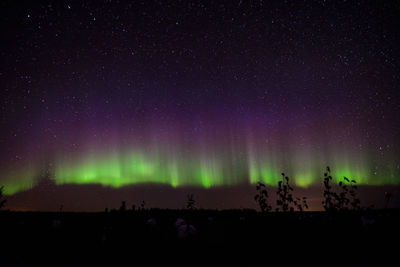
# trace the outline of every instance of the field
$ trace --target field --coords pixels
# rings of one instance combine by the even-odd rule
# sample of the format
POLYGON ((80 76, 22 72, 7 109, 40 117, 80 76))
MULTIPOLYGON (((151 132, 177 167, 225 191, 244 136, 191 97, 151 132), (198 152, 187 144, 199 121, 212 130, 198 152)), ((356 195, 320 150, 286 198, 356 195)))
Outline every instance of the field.
POLYGON ((0 213, 2 260, 0 266, 31 266, 34 262, 44 266, 72 266, 107 265, 112 266, 124 262, 123 266, 135 266, 124 263, 134 263, 144 259, 148 263, 162 259, 166 262, 183 263, 187 260, 204 261, 210 259, 228 262, 239 260, 268 263, 278 256, 284 264, 303 262, 310 263, 315 261, 317 255, 325 255, 325 264, 333 264, 371 266, 382 263, 381 252, 396 248, 398 239, 400 216, 400 210, 380 210, 353 212, 280 212, 262 213, 251 210, 169 210, 151 209, 145 210, 120 212, 116 211, 98 213, 38 212, 16 212, 4 211, 0 213), (397 242, 392 245, 389 241, 397 242))

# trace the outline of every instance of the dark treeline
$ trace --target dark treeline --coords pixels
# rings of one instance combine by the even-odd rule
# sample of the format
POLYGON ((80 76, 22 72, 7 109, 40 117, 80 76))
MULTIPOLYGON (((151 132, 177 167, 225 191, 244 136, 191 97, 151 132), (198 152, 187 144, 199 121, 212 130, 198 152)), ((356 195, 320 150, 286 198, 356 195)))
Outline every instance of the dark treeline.
MULTIPOLYGON (((331 175, 330 167, 328 166, 324 175, 323 183, 324 187, 322 205, 325 211, 330 212, 351 210, 372 209, 374 206, 362 207, 360 199, 358 197, 358 188, 355 180, 344 177, 342 181, 339 181, 336 190, 332 184, 333 177, 331 175)), ((276 207, 275 211, 292 212, 296 210, 301 212, 308 208, 307 197, 296 197, 294 194, 294 190, 289 181, 289 177, 282 173, 282 179, 278 181, 276 195, 277 193, 276 207)), ((257 194, 253 197, 262 212, 268 212, 272 210, 272 207, 268 200, 269 198, 269 194, 266 185, 259 181, 256 185, 257 194)), ((392 195, 389 193, 385 193, 385 208, 387 208, 392 195)))
MULTIPOLYGON (((309 263, 319 255, 324 255, 330 262, 322 265, 361 266, 380 265, 391 257, 382 258, 377 256, 377 250, 384 248, 390 251, 389 239, 397 240, 399 234, 400 212, 396 209, 380 209, 362 208, 361 202, 357 197, 357 188, 354 181, 346 178, 336 186, 331 185, 332 178, 328 167, 324 177, 323 204, 325 211, 313 212, 304 212, 308 207, 307 198, 295 195, 289 179, 284 173, 276 189, 277 198, 275 210, 269 202, 269 189, 261 182, 257 183, 254 198, 262 212, 251 209, 221 210, 199 209, 196 196, 188 193, 184 209, 166 209, 148 208, 144 199, 139 205, 132 205, 129 209, 126 202, 122 201, 119 209, 106 210, 102 212, 64 212, 62 208, 57 212, 16 212, 4 210, 0 212, 0 229, 1 233, 0 252, 0 266, 30 266, 34 264, 40 264, 44 266, 79 266, 100 265, 115 266, 119 260, 136 262, 140 260, 152 262, 160 259, 154 255, 164 255, 164 261, 175 263, 190 256, 191 260, 218 258, 227 261, 241 257, 261 263, 269 262, 266 258, 284 254, 282 265, 309 263), (33 257, 18 257, 12 256, 16 253, 26 252, 33 253, 33 257), (302 252, 303 258, 286 257, 295 252, 302 252)), ((5 204, 5 199, 0 194, 0 203, 5 204)))

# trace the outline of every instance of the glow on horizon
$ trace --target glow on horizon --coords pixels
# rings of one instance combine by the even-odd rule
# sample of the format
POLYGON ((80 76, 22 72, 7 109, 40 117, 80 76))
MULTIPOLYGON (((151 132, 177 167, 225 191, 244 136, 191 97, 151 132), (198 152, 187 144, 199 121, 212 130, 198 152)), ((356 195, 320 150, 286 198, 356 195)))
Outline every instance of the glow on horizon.
POLYGON ((4 186, 3 190, 3 194, 6 195, 12 195, 17 193, 20 192, 32 189, 37 183, 38 179, 37 179, 39 174, 40 175, 36 170, 32 169, 28 169, 21 171, 17 170, 5 172, 2 176, 6 179, 2 180, 0 186, 4 186))
MULTIPOLYGON (((317 161, 312 162, 312 158, 305 158, 303 164, 300 158, 293 159, 290 166, 286 166, 280 162, 274 161, 267 157, 256 157, 250 153, 246 157, 233 159, 226 156, 216 156, 178 157, 170 155, 149 155, 139 152, 122 153, 115 152, 111 153, 92 153, 74 160, 65 160, 54 164, 54 168, 49 174, 56 185, 75 184, 81 185, 98 184, 106 187, 119 188, 126 186, 141 184, 161 184, 168 185, 174 188, 188 186, 207 188, 222 186, 232 186, 240 184, 254 184, 260 180, 270 186, 275 186, 281 178, 281 172, 285 172, 291 179, 292 184, 304 188, 321 184, 326 166, 317 161)), ((330 165, 335 182, 342 180, 344 176, 357 181, 361 185, 398 185, 399 181, 395 178, 393 170, 378 178, 371 168, 367 168, 365 162, 337 160, 330 165)), ((6 173, 7 178, 2 181, 5 195, 10 195, 33 188, 40 180, 41 172, 33 169, 23 171, 6 173)))

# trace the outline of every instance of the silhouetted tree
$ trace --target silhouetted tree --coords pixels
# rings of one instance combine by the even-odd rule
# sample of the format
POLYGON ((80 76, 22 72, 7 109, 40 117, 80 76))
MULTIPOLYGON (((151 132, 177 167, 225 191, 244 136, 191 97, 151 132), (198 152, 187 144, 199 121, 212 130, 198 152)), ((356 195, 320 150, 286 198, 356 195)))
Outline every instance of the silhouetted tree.
POLYGON ((350 195, 351 198, 350 201, 351 208, 354 210, 359 210, 361 209, 360 200, 358 197, 358 187, 354 184, 356 184, 356 181, 354 180, 348 181, 350 180, 345 177, 344 176, 345 181, 347 181, 349 185, 349 189, 348 191, 350 195))
POLYGON ((3 206, 4 208, 4 206, 7 201, 7 199, 4 199, 3 192, 4 186, 1 186, 0 189, 0 210, 3 206))
POLYGON ((324 175, 324 187, 325 187, 323 195, 324 195, 324 199, 322 202, 323 206, 326 211, 348 210, 350 206, 352 210, 357 210, 361 209, 360 200, 357 196, 358 187, 355 185, 356 183, 355 179, 350 181, 347 177, 344 177, 344 181, 339 181, 338 185, 341 191, 338 193, 332 190, 332 186, 329 184, 332 180, 332 176, 330 174, 330 169, 328 165, 327 171, 324 175))
POLYGON ((330 174, 330 170, 329 166, 325 169, 328 171, 324 173, 324 188, 325 188, 323 193, 324 199, 322 202, 323 206, 326 211, 335 211, 339 209, 338 206, 338 196, 336 192, 332 191, 332 187, 330 184, 331 180, 332 182, 332 177, 330 174))
POLYGON ((126 210, 126 203, 127 202, 123 201, 122 200, 121 205, 119 209, 120 212, 125 212, 126 210))
POLYGON ((188 194, 187 196, 187 200, 186 207, 187 209, 192 210, 196 209, 196 202, 194 198, 194 195, 192 194, 188 194))
POLYGON ((304 209, 308 209, 307 198, 308 197, 304 197, 300 198, 296 197, 296 201, 295 199, 294 203, 298 210, 302 212, 304 209))
POLYGON ((257 193, 254 197, 254 199, 258 204, 262 212, 269 212, 272 208, 268 203, 268 191, 266 190, 266 186, 262 182, 258 182, 256 185, 256 189, 257 193))
POLYGON ((145 204, 146 204, 144 200, 143 199, 140 205, 140 209, 143 210, 145 209, 145 204))
POLYGON ((338 195, 338 200, 337 198, 338 205, 338 209, 341 210, 348 210, 350 206, 353 210, 357 210, 361 209, 360 205, 360 201, 357 197, 357 188, 355 179, 350 181, 347 177, 344 177, 344 181, 340 181, 338 185, 341 189, 341 191, 338 195))
POLYGON ((290 186, 289 181, 289 177, 282 173, 282 180, 278 182, 278 188, 277 193, 278 197, 277 202, 276 201, 277 205, 276 211, 277 211, 281 210, 285 212, 289 211, 293 212, 296 207, 299 211, 303 211, 304 209, 308 209, 307 199, 306 197, 300 198, 295 198, 293 195, 293 191, 294 189, 290 186))

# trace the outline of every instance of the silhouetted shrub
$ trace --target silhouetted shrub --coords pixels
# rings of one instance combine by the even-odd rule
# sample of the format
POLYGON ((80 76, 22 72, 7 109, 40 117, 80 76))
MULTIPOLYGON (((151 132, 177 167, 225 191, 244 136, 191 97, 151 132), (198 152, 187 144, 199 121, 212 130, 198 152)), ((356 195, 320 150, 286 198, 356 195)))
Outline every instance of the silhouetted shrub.
POLYGON ((304 209, 308 209, 307 198, 305 197, 301 198, 297 198, 293 197, 293 188, 290 186, 289 181, 289 177, 282 173, 282 180, 278 182, 278 188, 277 192, 278 198, 276 202, 278 207, 277 206, 276 211, 280 210, 284 212, 290 211, 292 212, 296 207, 299 211, 303 211, 304 209))
POLYGON ((187 198, 186 208, 190 210, 195 210, 196 208, 196 202, 194 198, 194 195, 193 194, 189 194, 188 193, 187 198))
POLYGON ((338 196, 336 192, 332 191, 332 187, 330 184, 332 177, 330 174, 330 169, 328 165, 327 170, 328 171, 324 173, 324 188, 325 188, 323 193, 324 199, 322 202, 323 206, 326 211, 335 211, 339 209, 338 204, 338 196))
POLYGON ((4 199, 3 192, 3 190, 4 186, 1 186, 0 189, 0 210, 3 206, 4 208, 4 206, 7 201, 7 199, 4 199))
POLYGON ((272 208, 268 203, 268 191, 266 190, 266 186, 262 182, 258 182, 256 186, 257 193, 254 197, 254 199, 258 204, 262 212, 269 212, 272 208))
POLYGON ((325 187, 323 195, 324 199, 322 202, 323 206, 326 211, 330 211, 349 210, 350 207, 353 210, 360 210, 361 208, 360 204, 360 200, 357 196, 358 192, 357 193, 358 187, 355 185, 356 183, 355 179, 350 181, 347 177, 344 177, 344 181, 339 181, 338 185, 341 191, 338 193, 332 190, 332 186, 329 184, 332 180, 332 176, 330 174, 330 169, 328 165, 327 171, 324 175, 324 187, 325 187))
POLYGON ((121 205, 119 209, 120 212, 125 212, 126 210, 126 203, 127 202, 123 201, 122 200, 121 205))
POLYGON ((145 204, 146 204, 144 200, 143 199, 140 205, 140 209, 143 210, 145 209, 145 204))
POLYGON ((295 205, 299 211, 303 211, 304 209, 308 209, 307 198, 308 197, 303 197, 301 198, 296 198, 296 200, 294 202, 295 205))
POLYGON ((350 195, 350 205, 353 210, 359 210, 361 209, 360 200, 357 195, 358 195, 358 187, 354 184, 356 184, 356 181, 354 180, 349 181, 350 180, 345 177, 344 178, 346 182, 348 182, 348 186, 350 187, 346 187, 346 193, 347 191, 350 195))

